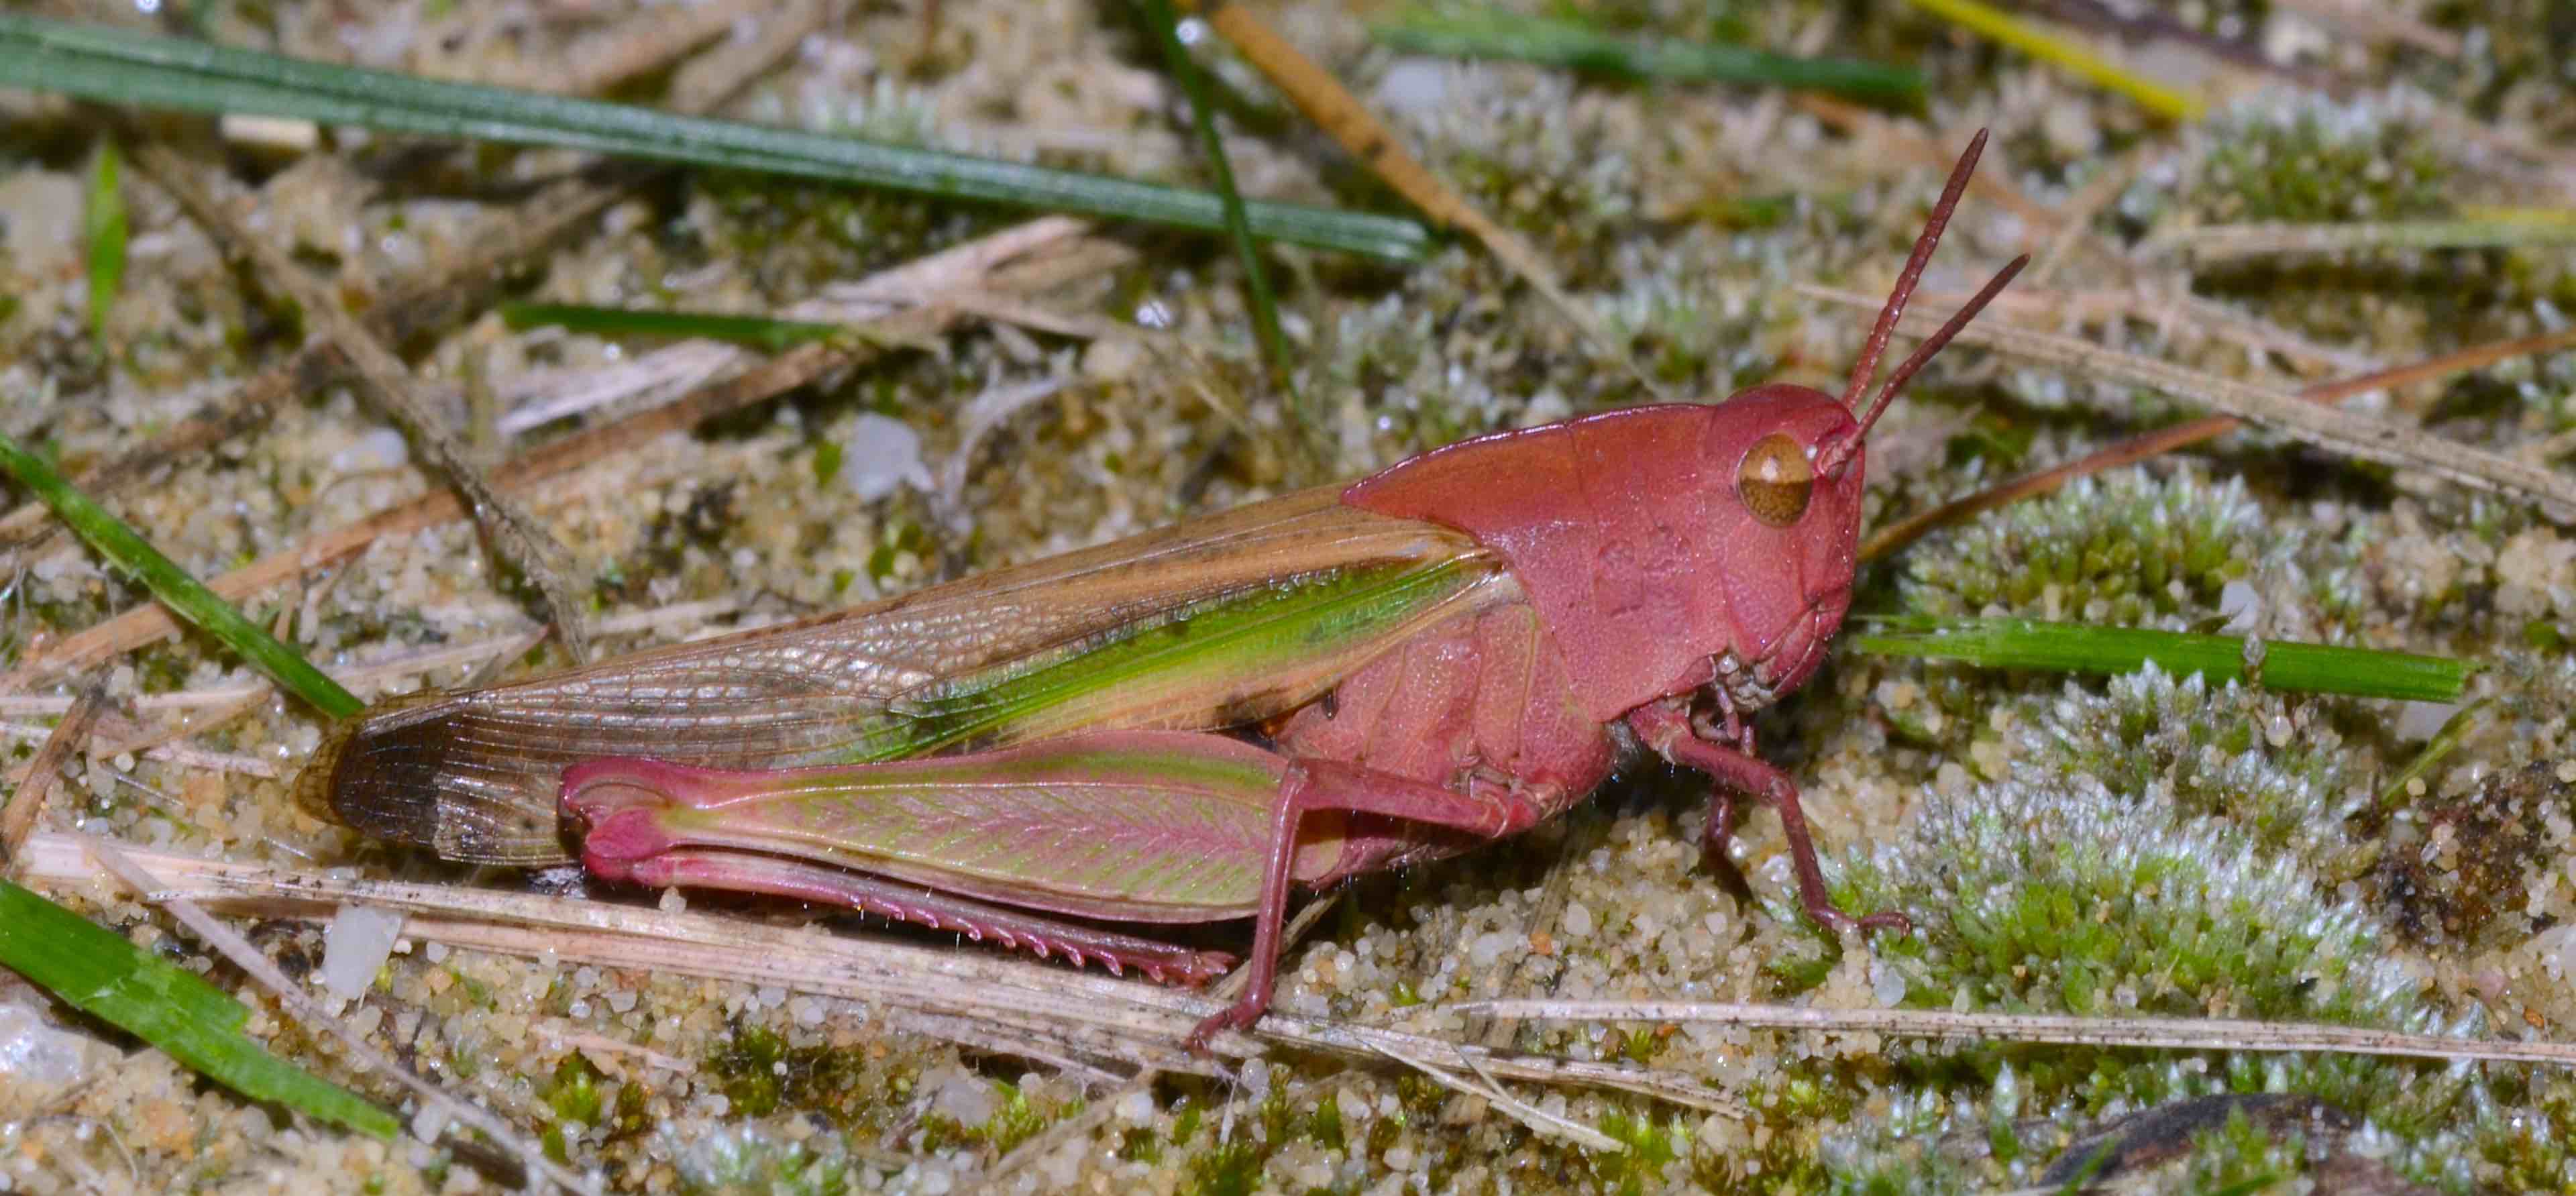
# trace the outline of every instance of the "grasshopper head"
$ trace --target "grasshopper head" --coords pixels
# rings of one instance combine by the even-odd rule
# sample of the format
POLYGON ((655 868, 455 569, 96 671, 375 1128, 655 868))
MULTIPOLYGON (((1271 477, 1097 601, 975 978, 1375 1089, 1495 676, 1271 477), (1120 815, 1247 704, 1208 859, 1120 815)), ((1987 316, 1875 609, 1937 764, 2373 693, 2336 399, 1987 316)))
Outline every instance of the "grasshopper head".
POLYGON ((1850 409, 1830 394, 1797 384, 1767 384, 1740 392, 1716 408, 1703 458, 1714 468, 1712 501, 1739 564, 1722 575, 1732 643, 1716 660, 1716 679, 1739 709, 1758 709, 1805 680, 1817 664, 1850 602, 1864 486, 1864 457, 1858 446, 1861 429, 1850 409), (1842 458, 1832 470, 1822 464, 1839 449, 1842 458))
POLYGON ((1981 130, 1958 162, 1858 358, 1841 399, 1809 387, 1774 383, 1740 392, 1721 406, 1706 453, 1733 486, 1733 504, 1719 506, 1740 525, 1735 534, 1752 558, 1770 567, 1737 570, 1728 578, 1728 596, 1737 634, 1735 646, 1715 660, 1716 681, 1738 708, 1759 708, 1812 674, 1848 607, 1856 564, 1856 547, 1864 486, 1866 434, 1905 384, 2006 286, 2027 262, 2026 255, 2008 264, 1901 363, 1865 403, 1879 359, 1971 176, 1987 138, 1981 130))

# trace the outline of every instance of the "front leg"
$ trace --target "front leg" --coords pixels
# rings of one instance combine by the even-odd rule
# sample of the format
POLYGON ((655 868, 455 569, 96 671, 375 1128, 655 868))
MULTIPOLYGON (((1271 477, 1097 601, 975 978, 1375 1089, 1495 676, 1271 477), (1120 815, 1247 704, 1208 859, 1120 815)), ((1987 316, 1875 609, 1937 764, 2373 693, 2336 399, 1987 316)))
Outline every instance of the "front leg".
POLYGON ((1685 713, 1660 703, 1631 711, 1627 720, 1645 743, 1670 761, 1709 774, 1716 784, 1706 836, 1710 849, 1722 855, 1732 812, 1732 791, 1741 791, 1778 811, 1790 849, 1803 908, 1814 921, 1838 932, 1856 927, 1862 930, 1892 929, 1902 934, 1910 930, 1910 919, 1901 912, 1883 911, 1855 919, 1834 904, 1827 889, 1804 816, 1797 788, 1784 772, 1733 746, 1709 741, 1695 734, 1685 713))

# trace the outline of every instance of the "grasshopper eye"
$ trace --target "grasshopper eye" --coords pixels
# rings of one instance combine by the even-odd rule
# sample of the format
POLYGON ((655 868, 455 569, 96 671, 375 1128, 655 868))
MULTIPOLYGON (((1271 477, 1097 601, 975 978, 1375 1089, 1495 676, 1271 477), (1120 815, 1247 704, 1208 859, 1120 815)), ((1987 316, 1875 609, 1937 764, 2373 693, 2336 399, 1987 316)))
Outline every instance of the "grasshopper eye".
POLYGON ((1761 521, 1777 528, 1797 524, 1809 505, 1815 475, 1804 448, 1788 434, 1775 432, 1760 439, 1749 449, 1739 466, 1737 485, 1740 501, 1761 521))

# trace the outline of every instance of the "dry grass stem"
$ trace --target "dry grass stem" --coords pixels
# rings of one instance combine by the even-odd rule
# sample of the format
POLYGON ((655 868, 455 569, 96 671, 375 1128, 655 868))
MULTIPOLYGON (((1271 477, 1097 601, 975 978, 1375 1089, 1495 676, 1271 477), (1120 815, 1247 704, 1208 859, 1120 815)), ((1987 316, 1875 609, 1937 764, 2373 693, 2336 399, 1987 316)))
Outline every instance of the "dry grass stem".
MULTIPOLYGON (((1164 1071, 1209 1074, 1215 1064, 1179 1045, 1196 1022, 1220 1008, 1222 999, 970 947, 937 948, 885 938, 838 935, 810 923, 791 925, 557 897, 282 870, 126 847, 158 877, 153 894, 270 914, 323 918, 340 904, 361 903, 405 911, 407 936, 462 947, 612 967, 779 985, 798 992, 866 1001, 896 1025, 1001 1053, 1028 1053, 1062 1063, 1084 1058, 1164 1071)), ((1369 1060, 1392 1050, 1420 1058, 1454 1058, 1501 1079, 1628 1092, 1705 1110, 1733 1112, 1734 1103, 1690 1076, 1551 1056, 1509 1053, 1435 1036, 1273 1011, 1253 1035, 1219 1034, 1214 1053, 1241 1058, 1263 1054, 1263 1042, 1369 1060)), ((29 880, 77 887, 97 880, 84 836, 42 832, 28 839, 24 869, 29 880)))
POLYGON ((77 834, 62 837, 148 901, 161 907, 272 994, 284 1011, 308 1032, 337 1039, 364 1066, 394 1080, 455 1121, 480 1131, 518 1158, 532 1180, 541 1177, 564 1190, 595 1193, 600 1190, 596 1180, 575 1175, 549 1161, 536 1141, 520 1134, 503 1119, 422 1079, 319 1005, 253 945, 186 897, 172 895, 146 863, 154 857, 144 853, 129 854, 101 838, 77 834))
POLYGON ((495 482, 475 453, 436 411, 436 401, 413 376, 407 364, 348 312, 332 290, 255 229, 220 192, 228 180, 220 171, 207 171, 166 145, 145 145, 136 154, 137 163, 160 183, 217 243, 254 266, 262 286, 280 292, 299 308, 306 323, 329 340, 351 366, 378 408, 406 430, 418 451, 462 493, 468 510, 505 557, 544 595, 559 633, 576 662, 588 659, 588 635, 583 625, 589 584, 586 568, 552 533, 495 482))
MULTIPOLYGON (((1482 1100, 1538 1134, 1566 1139, 1588 1149, 1610 1153, 1624 1153, 1627 1146, 1595 1129, 1543 1111, 1510 1095, 1485 1076, 1482 1083, 1470 1081, 1386 1044, 1374 1044, 1379 1053, 1418 1072, 1451 1091, 1482 1100)), ((1473 1061, 1462 1056, 1462 1061, 1473 1067, 1473 1061)))
MULTIPOLYGON (((2380 363, 2367 355, 2325 345, 2221 303, 2189 295, 2179 277, 2168 287, 2143 282, 2124 288, 2049 289, 2028 287, 2019 281, 1995 300, 1991 309, 2044 320, 2067 319, 2088 323, 2117 320, 2135 320, 2237 346, 2257 357, 2271 353, 2306 365, 2327 367, 2349 373, 2380 369, 2380 363)), ((1966 298, 1965 293, 1925 292, 1927 303, 1966 298)))
POLYGON ((741 91, 749 81, 767 73, 774 66, 788 60, 809 36, 823 30, 837 5, 824 0, 777 0, 766 13, 754 9, 753 32, 749 39, 724 41, 681 63, 668 90, 670 109, 689 114, 712 113, 741 91))
POLYGON ((1405 149, 1402 139, 1327 71, 1260 20, 1246 5, 1229 0, 1183 0, 1179 7, 1200 11, 1208 22, 1319 128, 1434 222, 1466 232, 1556 310, 1604 357, 1627 365, 1632 375, 1651 394, 1663 389, 1637 369, 1623 342, 1591 311, 1564 289, 1551 266, 1525 240, 1484 213, 1405 149))
POLYGON ((2486 1041, 2343 1026, 2204 1018, 2094 1017, 1898 1009, 1841 1010, 1774 1005, 1673 1001, 1617 1001, 1485 1000, 1430 1006, 1408 1011, 1488 1014, 1559 1021, 1701 1024, 1935 1038, 2185 1050, 2307 1051, 2447 1060, 2576 1065, 2576 1043, 2486 1041))
MULTIPOLYGON (((261 778, 276 778, 282 770, 269 761, 246 755, 211 752, 176 744, 162 744, 139 749, 119 748, 146 758, 193 769, 261 778)), ((42 743, 52 737, 53 729, 41 726, 0 722, 0 736, 24 742, 42 743)))
POLYGON ((2393 6, 2373 0, 2277 0, 2279 7, 2311 16, 2323 23, 2360 36, 2401 42, 2446 58, 2457 59, 2465 52, 2462 36, 2425 24, 2393 6))
POLYGON ((62 719, 52 729, 16 781, 16 788, 0 811, 0 869, 12 864, 32 831, 51 792, 60 779, 61 766, 88 740, 91 728, 108 702, 103 689, 95 683, 83 687, 62 719))
MULTIPOLYGON (((513 494, 656 438, 779 394, 860 359, 874 350, 816 343, 799 347, 663 407, 652 408, 525 453, 494 473, 496 485, 513 494)), ((1130 251, 1112 245, 1105 253, 1073 234, 1085 227, 1078 221, 1048 216, 893 269, 882 276, 904 285, 891 288, 905 294, 934 295, 940 279, 976 280, 1000 289, 1044 289, 1125 261, 1130 251)), ((282 582, 351 558, 382 537, 412 532, 463 517, 464 509, 454 495, 440 491, 391 508, 207 581, 208 587, 230 601, 240 602, 282 582)), ((62 670, 83 668, 175 632, 173 617, 159 605, 146 603, 31 653, 0 680, 0 692, 21 691, 62 670)), ((905 336, 927 335, 951 326, 957 315, 932 303, 886 316, 882 322, 905 336)))
MULTIPOLYGON (((330 672, 333 679, 356 693, 380 693, 392 681, 508 659, 526 649, 528 636, 543 632, 542 626, 473 641, 430 648, 404 648, 370 653, 360 664, 330 672)), ((602 637, 633 635, 648 631, 679 629, 678 638, 686 638, 707 623, 742 610, 744 599, 721 598, 628 612, 594 621, 594 630, 602 637)), ((137 713, 223 709, 261 700, 275 688, 263 682, 143 695, 131 701, 137 713)), ((76 699, 64 694, 0 693, 0 715, 58 714, 70 709, 76 699)), ((120 743, 117 750, 138 750, 138 744, 120 743)))
MULTIPOLYGON (((1955 339, 2078 375, 2159 390, 2295 436, 2310 443, 2357 458, 2428 472, 2454 483, 2532 502, 2553 522, 2576 523, 2576 480, 2485 450, 2428 435, 2420 429, 2309 402, 2290 393, 2106 348, 2083 340, 1990 322, 1969 325, 1955 339)), ((1862 307, 1878 307, 1879 298, 1802 284, 1797 290, 1814 297, 1862 307)), ((1903 323, 1919 335, 1937 324, 1936 318, 1909 314, 1903 323)))
POLYGON ((2370 250, 2426 250, 2555 246, 2576 243, 2576 224, 2536 220, 2455 220, 2396 222, 2214 224, 2156 231, 2140 247, 2141 254, 2182 257, 2201 263, 2283 254, 2331 254, 2370 250))
POLYGON ((764 0, 717 0, 711 3, 645 11, 641 16, 573 42, 561 56, 533 63, 504 82, 510 86, 583 95, 597 94, 666 67, 703 44, 729 32, 737 22, 756 18, 773 5, 764 0))
MULTIPOLYGON (((481 219, 461 250, 392 285, 366 315, 365 326, 396 345, 451 324, 477 308, 512 274, 511 266, 539 256, 576 231, 588 228, 599 214, 651 172, 619 166, 606 181, 578 178, 552 183, 518 206, 481 219)), ((332 384, 345 366, 329 339, 315 336, 288 358, 241 385, 228 399, 78 475, 75 483, 94 496, 105 496, 209 447, 263 426, 274 407, 289 396, 316 392, 332 384)), ((695 114, 711 111, 769 69, 821 20, 819 4, 788 19, 772 21, 758 41, 724 48, 701 59, 710 67, 694 89, 674 88, 674 110, 695 114)), ((30 501, 0 517, 0 550, 24 546, 58 528, 44 504, 30 501)))
MULTIPOLYGON (((2096 474, 2206 442, 2242 427, 2244 422, 2230 416, 2210 416, 2132 436, 2070 462, 2044 469, 1913 515, 1873 532, 1861 546, 1860 559, 1873 560, 1904 547, 1929 531, 2020 500, 2050 493, 2079 477, 2096 474)), ((2576 328, 2480 345, 2424 360, 2302 389, 2298 396, 2311 403, 2329 403, 2370 391, 2413 385, 2483 368, 2502 361, 2576 347, 2576 328)), ((2576 433, 2567 433, 2529 447, 2522 456, 2536 468, 2555 458, 2550 445, 2563 440, 2576 448, 2576 433)))

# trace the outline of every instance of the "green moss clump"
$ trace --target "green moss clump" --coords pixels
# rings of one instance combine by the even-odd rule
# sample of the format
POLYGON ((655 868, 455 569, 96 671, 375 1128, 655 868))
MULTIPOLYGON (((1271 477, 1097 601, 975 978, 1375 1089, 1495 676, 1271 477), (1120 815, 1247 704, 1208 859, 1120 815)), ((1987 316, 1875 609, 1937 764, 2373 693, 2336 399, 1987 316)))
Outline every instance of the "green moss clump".
POLYGON ((2177 629, 2213 612, 2225 583, 2252 574, 2270 554, 2294 550, 2297 541, 2268 527, 2262 511, 2237 480, 2214 484, 2188 472, 2161 481, 2139 468, 2080 480, 2041 500, 2017 505, 1962 528, 1939 533, 1909 552, 1899 584, 1901 601, 1910 611, 1939 616, 1998 614, 2177 629))
POLYGON ((599 1089, 603 1077, 579 1051, 573 1051, 564 1056, 539 1094, 558 1121, 573 1122, 587 1126, 598 1123, 602 1102, 599 1089))
POLYGON ((2197 1192, 2260 1192, 2303 1173, 2308 1162, 2305 1138, 2297 1135, 2276 1135, 2257 1125, 2240 1109, 2232 1113, 2221 1129, 2197 1139, 2182 1182, 2183 1190, 2197 1192))
POLYGON ((989 1157, 999 1158, 1055 1123, 1080 1111, 1084 1102, 1041 1104, 1032 1100, 1023 1086, 995 1080, 997 1100, 989 1117, 979 1124, 968 1126, 954 1117, 933 1113, 920 1119, 921 1135, 914 1149, 926 1155, 954 1149, 971 1148, 987 1150, 989 1157))
POLYGON ((565 1054, 537 1095, 553 1115, 542 1135, 542 1146, 547 1156, 555 1162, 570 1164, 570 1142, 582 1129, 598 1124, 603 1106, 600 1089, 604 1078, 578 1050, 565 1054))
POLYGON ((1964 991, 1972 1009, 2256 1017, 2412 1026, 2427 1016, 2410 980, 2386 964, 2378 926, 2358 905, 2326 899, 2295 863, 2252 850, 2232 826, 2125 798, 2086 775, 2068 779, 2012 780, 1928 802, 1907 837, 1884 844, 1852 874, 1858 908, 1905 908, 1917 918, 1917 936, 1881 958, 1904 974, 1909 1005, 1947 1008, 1964 991))
POLYGON ((1609 300, 1604 322, 1628 345, 1638 368, 1655 381, 1672 387, 1704 385, 1713 397, 1768 377, 1777 365, 1761 349, 1764 339, 1759 333, 1770 306, 1759 297, 1734 301, 1719 292, 1703 274, 1654 270, 1632 280, 1609 300))
POLYGON ((2450 171, 2432 139, 2416 126, 2381 113, 2371 103, 2283 102, 2276 96, 2233 108, 2213 118, 2207 129, 2207 147, 2185 201, 2192 213, 2206 223, 2387 221, 2448 216, 2453 206, 2446 193, 2450 171))
POLYGON ((2535 1068, 2516 1074, 2500 1074, 2497 1078, 2498 1100, 2478 1110, 2466 1149, 2491 1168, 2484 1177, 2487 1190, 2521 1192, 2576 1191, 2576 1147, 2562 1131, 2576 1116, 2576 1076, 2561 1068, 2535 1068))
POLYGON ((1691 1134, 1678 1117, 1662 1121, 1614 1109, 1601 1117, 1597 1127, 1606 1135, 1622 1143, 1627 1148, 1621 1153, 1588 1153, 1583 1157, 1595 1191, 1632 1194, 1663 1188, 1665 1167, 1691 1151, 1691 1134))
POLYGON ((738 1026, 707 1055, 706 1068, 716 1079, 732 1110, 749 1117, 765 1117, 778 1110, 780 1099, 779 1067, 786 1052, 786 1043, 775 1032, 759 1026, 738 1026))
POLYGON ((912 1088, 913 1064, 895 1057, 874 1057, 863 1046, 791 1045, 777 1032, 755 1024, 739 1024, 706 1055, 705 1069, 740 1116, 759 1118, 782 1112, 814 1113, 845 1134, 888 1129, 912 1088))
MULTIPOLYGON (((856 277, 922 256, 942 244, 978 235, 1001 218, 999 209, 899 195, 871 188, 788 185, 761 176, 706 172, 701 189, 714 202, 711 208, 694 210, 699 219, 690 231, 721 247, 725 257, 756 266, 762 286, 774 295, 802 297, 826 282, 856 277)), ((886 144, 932 147, 938 122, 934 103, 921 92, 881 78, 869 97, 851 102, 833 123, 835 131, 886 144)))
POLYGON ((2320 862, 2347 839, 2343 821, 2356 811, 2369 780, 2327 717, 2328 703, 2226 684, 2213 688, 2199 674, 2180 679, 2152 666, 2112 680, 2098 692, 2081 683, 2069 683, 2057 695, 2026 698, 2016 710, 2014 761, 2042 776, 2090 775, 2113 793, 2143 803, 2159 803, 2179 815, 2217 817, 2253 831, 2253 842, 2268 850, 2292 849, 2320 862))
POLYGON ((1245 1139, 1239 1138, 1191 1158, 1186 1171, 1188 1183, 1184 1190, 1195 1196, 1249 1196, 1257 1189, 1268 1152, 1245 1139))
MULTIPOLYGON (((2371 1025, 2422 1033, 2439 1029, 2440 1013, 2390 955, 2385 932, 2360 905, 2327 897, 2295 859, 2251 847, 2230 823, 2113 793, 2087 775, 2063 780, 2034 767, 2014 779, 1928 802, 1904 838, 1883 844, 1849 871, 1843 898, 1856 908, 1904 908, 1918 919, 1915 936, 1880 948, 1881 986, 1902 985, 1905 1006, 2117 1016, 2215 1016, 2371 1025)), ((2368 1115, 2392 1133, 2423 1134, 2450 1121, 2471 1079, 2422 1065, 2361 1057, 2236 1054, 2215 1057, 1991 1044, 1898 1057, 1897 1087, 1913 1092, 1909 1115, 1857 1133, 1836 1168, 1852 1177, 1888 1176, 1901 1159, 1921 1160, 1925 1143, 1973 1133, 1989 1138, 1986 1157, 1958 1159, 1985 1183, 2026 1187, 2060 1147, 2022 1141, 2022 1116, 2034 1127, 2074 1125, 2109 1112, 2216 1093, 2297 1092, 2368 1115)))
POLYGON ((783 1141, 748 1126, 725 1126, 685 1143, 676 1144, 672 1154, 683 1192, 713 1196, 843 1196, 859 1190, 856 1161, 830 1135, 815 1135, 796 1142, 783 1141))
POLYGON ((1418 125, 1423 159, 1486 213, 1528 238, 1543 260, 1562 264, 1568 286, 1587 290, 1607 281, 1614 264, 1610 250, 1630 231, 1641 202, 1642 177, 1628 154, 1606 148, 1634 141, 1601 125, 1610 118, 1605 109, 1576 102, 1577 83, 1562 73, 1513 66, 1446 67, 1441 102, 1391 112, 1395 119, 1418 125))

